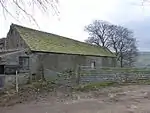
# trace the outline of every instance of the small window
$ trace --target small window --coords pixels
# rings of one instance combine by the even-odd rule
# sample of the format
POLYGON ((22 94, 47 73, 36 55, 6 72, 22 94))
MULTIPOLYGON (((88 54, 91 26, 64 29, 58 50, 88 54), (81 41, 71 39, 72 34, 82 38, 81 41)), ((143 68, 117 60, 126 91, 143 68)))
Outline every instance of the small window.
POLYGON ((95 60, 94 62, 91 63, 91 68, 95 68, 96 64, 95 60))
POLYGON ((4 74, 4 65, 0 65, 0 74, 4 74))
POLYGON ((21 69, 25 70, 29 70, 29 57, 24 56, 20 56, 19 59, 19 64, 21 68, 21 69))

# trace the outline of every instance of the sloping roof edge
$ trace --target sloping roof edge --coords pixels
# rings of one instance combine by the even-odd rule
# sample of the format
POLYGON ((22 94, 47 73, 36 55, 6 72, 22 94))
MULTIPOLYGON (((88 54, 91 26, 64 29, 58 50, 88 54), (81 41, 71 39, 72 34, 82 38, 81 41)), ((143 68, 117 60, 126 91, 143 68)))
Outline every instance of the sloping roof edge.
POLYGON ((40 53, 49 53, 56 54, 60 54, 73 55, 85 56, 89 56, 100 57, 106 57, 115 58, 117 56, 104 56, 94 55, 90 55, 78 54, 67 53, 63 53, 51 52, 43 51, 39 51, 31 50, 32 53, 37 53, 35 52, 40 53))
MULTIPOLYGON (((86 42, 81 42, 77 40, 72 39, 58 35, 49 33, 47 32, 36 30, 34 29, 21 26, 20 25, 12 24, 11 27, 15 28, 22 38, 27 44, 31 50, 32 51, 38 51, 39 53, 39 50, 36 50, 34 48, 30 48, 32 47, 26 42, 28 41, 24 40, 24 37, 20 34, 19 29, 20 28, 27 29, 32 31, 41 32, 39 33, 49 34, 54 36, 63 38, 68 40, 73 41, 77 43, 81 43, 90 47, 98 48, 98 47, 98 46, 85 43, 86 42)), ((100 55, 96 54, 98 55, 94 54, 88 54, 90 55, 86 54, 81 54, 77 53, 76 55, 80 55, 93 56, 109 57, 116 57, 115 54, 114 54, 107 48, 108 49, 101 47, 99 47, 101 49, 102 49, 108 53, 110 55, 100 55)), ((56 53, 65 54, 76 54, 74 53, 61 52, 53 51, 46 51, 40 50, 42 52, 56 53)))

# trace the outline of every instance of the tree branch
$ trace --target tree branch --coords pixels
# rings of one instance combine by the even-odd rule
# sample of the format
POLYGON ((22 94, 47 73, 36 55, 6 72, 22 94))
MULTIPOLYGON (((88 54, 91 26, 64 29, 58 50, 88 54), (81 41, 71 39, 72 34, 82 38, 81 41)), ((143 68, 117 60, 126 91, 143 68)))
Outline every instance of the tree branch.
MULTIPOLYGON (((27 17, 28 19, 29 17, 30 21, 32 21, 39 27, 35 19, 32 14, 31 14, 24 8, 27 6, 28 6, 28 4, 32 5, 33 9, 36 5, 41 11, 46 12, 48 11, 48 8, 51 8, 55 15, 56 13, 57 17, 59 15, 59 11, 57 6, 58 2, 58 0, 29 0, 25 1, 21 0, 0 0, 0 6, 2 6, 2 7, 4 18, 6 18, 5 13, 5 12, 7 13, 16 20, 18 21, 14 15, 13 15, 12 11, 10 11, 8 7, 6 6, 8 6, 7 1, 10 2, 12 2, 11 6, 16 6, 18 9, 16 10, 17 12, 19 8, 20 11, 24 13, 27 17)), ((29 9, 30 7, 30 6, 28 7, 29 9)))

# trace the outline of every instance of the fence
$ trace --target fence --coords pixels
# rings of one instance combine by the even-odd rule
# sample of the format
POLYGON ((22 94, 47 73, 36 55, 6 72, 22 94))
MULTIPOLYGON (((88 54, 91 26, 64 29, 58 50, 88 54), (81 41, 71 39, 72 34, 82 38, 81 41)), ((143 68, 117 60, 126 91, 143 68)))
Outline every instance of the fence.
POLYGON ((16 79, 16 75, 0 75, 0 89, 7 88, 17 87, 16 86, 16 82, 19 86, 20 85, 26 84, 29 80, 29 74, 27 73, 19 73, 17 77, 17 82, 16 79))
POLYGON ((5 87, 15 87, 16 83, 17 82, 18 82, 18 85, 22 85, 27 83, 29 80, 29 73, 18 73, 18 75, 17 76, 15 75, 5 75, 5 87), (17 81, 16 81, 16 77, 17 77, 17 81))
POLYGON ((74 70, 69 69, 62 72, 57 72, 52 70, 46 69, 44 69, 44 75, 45 79, 49 81, 53 81, 60 85, 66 86, 70 86, 75 85, 78 77, 77 74, 77 73, 79 73, 74 70))
MULTIPOLYGON (((59 84, 65 86, 69 86, 82 84, 100 82, 104 82, 109 81, 122 83, 123 82, 135 82, 141 80, 150 80, 150 69, 140 68, 109 68, 105 67, 105 68, 96 67, 92 68, 88 66, 80 66, 75 70, 73 70, 69 69, 63 72, 58 72, 47 69, 44 70, 44 75, 45 79, 49 81, 49 80, 57 82, 57 84, 59 84)), ((16 85, 16 75, 0 75, 0 88, 3 87, 15 87, 16 85)), ((19 85, 27 83, 28 80, 29 82, 29 73, 19 73, 18 76, 18 80, 17 80, 19 85)))
POLYGON ((16 65, 4 65, 4 74, 1 74, 0 76, 3 76, 3 82, 2 80, 3 86, 1 87, 6 88, 16 87, 17 89, 18 85, 26 84, 29 80, 30 75, 29 74, 29 70, 22 70, 21 71, 20 66, 16 65))
POLYGON ((122 83, 120 82, 135 82, 141 80, 150 80, 150 69, 144 68, 119 68, 113 67, 115 68, 111 68, 103 67, 105 68, 96 67, 92 68, 88 66, 80 66, 79 69, 78 76, 78 80, 80 81, 77 81, 81 84, 92 82, 101 82, 110 81, 122 83))
POLYGON ((136 82, 142 80, 150 80, 150 69, 142 68, 117 68, 110 67, 112 68, 106 67, 105 68, 95 67, 94 68, 87 66, 80 66, 75 70, 73 70, 69 69, 63 72, 57 72, 47 69, 44 71, 44 75, 47 81, 48 80, 53 80, 59 84, 61 84, 65 86, 77 85, 82 84, 100 82, 105 82, 109 81, 122 83, 123 82, 136 82))

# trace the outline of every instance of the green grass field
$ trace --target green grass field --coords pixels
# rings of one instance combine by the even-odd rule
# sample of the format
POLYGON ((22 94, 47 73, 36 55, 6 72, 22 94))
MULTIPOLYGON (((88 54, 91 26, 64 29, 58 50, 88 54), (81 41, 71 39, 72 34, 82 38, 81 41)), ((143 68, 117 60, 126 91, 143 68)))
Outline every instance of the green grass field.
POLYGON ((146 68, 150 68, 150 52, 139 52, 139 57, 138 55, 137 62, 135 64, 136 67, 141 68, 141 67, 144 68, 142 67, 146 68))

